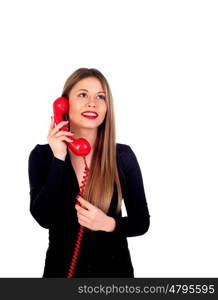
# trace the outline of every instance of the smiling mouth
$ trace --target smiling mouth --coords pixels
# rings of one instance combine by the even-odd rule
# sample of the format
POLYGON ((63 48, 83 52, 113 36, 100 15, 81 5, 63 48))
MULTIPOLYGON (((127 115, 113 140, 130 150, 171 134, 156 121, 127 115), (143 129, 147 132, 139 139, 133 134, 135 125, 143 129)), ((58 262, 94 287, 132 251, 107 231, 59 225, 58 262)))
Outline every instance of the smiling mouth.
POLYGON ((81 115, 84 117, 90 119, 96 119, 97 117, 98 116, 90 115, 81 115))
POLYGON ((85 111, 81 113, 82 116, 87 118, 91 120, 96 119, 98 117, 98 113, 94 111, 85 111))

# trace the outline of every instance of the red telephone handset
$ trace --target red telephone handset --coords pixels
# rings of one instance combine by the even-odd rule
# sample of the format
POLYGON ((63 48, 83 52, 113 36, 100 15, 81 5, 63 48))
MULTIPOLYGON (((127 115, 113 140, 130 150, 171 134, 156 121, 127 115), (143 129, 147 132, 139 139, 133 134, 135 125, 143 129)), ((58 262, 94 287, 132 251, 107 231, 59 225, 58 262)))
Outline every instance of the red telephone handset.
MULTIPOLYGON (((53 106, 54 117, 56 125, 62 121, 64 120, 64 115, 68 114, 69 108, 69 100, 64 97, 59 97, 54 101, 53 106)), ((88 141, 83 138, 80 138, 76 139, 72 137, 71 136, 72 142, 73 143, 67 142, 66 142, 70 149, 71 150, 77 155, 80 156, 84 156, 88 154, 90 152, 91 148, 90 143, 89 145, 88 141)), ((61 130, 66 131, 68 131, 68 129, 66 125, 64 125, 61 129, 61 130)))
MULTIPOLYGON (((72 142, 66 142, 71 151, 73 151, 76 155, 81 156, 83 157, 85 166, 84 174, 82 184, 80 187, 80 192, 78 193, 82 196, 83 196, 86 183, 88 177, 89 171, 88 165, 87 165, 85 156, 90 152, 91 148, 90 144, 84 138, 80 138, 76 139, 72 137, 68 137, 72 139, 72 142)), ((63 97, 59 97, 53 102, 53 106, 54 118, 56 125, 62 121, 64 120, 64 115, 67 115, 69 110, 69 101, 67 98, 63 97)), ((83 235, 84 227, 85 226, 80 225, 80 229, 79 230, 73 255, 68 272, 67 278, 69 278, 73 277, 73 272, 74 274, 77 259, 83 235)), ((65 131, 69 131, 66 125, 64 125, 61 129, 61 130, 65 131)), ((79 201, 77 204, 80 205, 79 201)))

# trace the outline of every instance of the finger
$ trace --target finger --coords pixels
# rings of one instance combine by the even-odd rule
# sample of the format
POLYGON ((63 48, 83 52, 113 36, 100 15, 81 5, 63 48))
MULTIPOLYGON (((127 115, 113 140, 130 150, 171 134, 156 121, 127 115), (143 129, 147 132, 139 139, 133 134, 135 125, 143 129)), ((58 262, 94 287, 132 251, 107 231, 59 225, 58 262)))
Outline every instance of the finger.
POLYGON ((60 124, 59 122, 57 126, 56 124, 56 127, 52 129, 51 133, 49 134, 53 135, 57 133, 59 131, 60 131, 61 128, 69 122, 67 121, 61 121, 60 124))
POLYGON ((56 139, 63 141, 65 141, 71 143, 73 142, 73 140, 67 137, 63 136, 59 137, 56 139))
POLYGON ((79 195, 77 195, 76 198, 81 204, 81 205, 89 210, 90 209, 94 206, 89 202, 83 198, 79 195))
POLYGON ((81 225, 82 222, 83 226, 90 227, 90 223, 88 219, 80 215, 78 217, 78 221, 81 225))
POLYGON ((82 215, 83 216, 88 218, 89 214, 89 211, 82 207, 77 204, 76 203, 75 207, 78 213, 82 215))
POLYGON ((89 220, 89 218, 85 215, 81 214, 83 213, 77 212, 77 215, 78 219, 85 221, 83 222, 88 222, 89 220))
POLYGON ((63 126, 69 122, 67 119, 66 121, 62 121, 57 124, 56 127, 57 128, 60 130, 63 126))
POLYGON ((53 128, 54 128, 54 122, 55 124, 54 119, 54 118, 55 117, 51 116, 51 122, 50 122, 48 134, 50 134, 53 128))
POLYGON ((55 133, 55 137, 62 136, 62 135, 66 135, 73 136, 74 134, 75 133, 63 131, 59 131, 56 135, 55 133))
POLYGON ((80 225, 89 229, 88 226, 86 226, 85 222, 78 220, 78 221, 80 225))

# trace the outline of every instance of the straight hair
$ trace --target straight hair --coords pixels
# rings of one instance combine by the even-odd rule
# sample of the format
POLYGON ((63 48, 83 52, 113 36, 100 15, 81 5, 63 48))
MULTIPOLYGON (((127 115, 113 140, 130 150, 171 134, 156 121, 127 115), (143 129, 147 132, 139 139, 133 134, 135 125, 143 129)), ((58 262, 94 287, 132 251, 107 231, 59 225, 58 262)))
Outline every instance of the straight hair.
POLYGON ((85 78, 94 77, 100 81, 103 87, 105 94, 105 100, 107 104, 107 109, 104 121, 98 127, 96 140, 94 146, 92 158, 88 178, 84 192, 83 197, 85 199, 100 209, 107 214, 112 198, 114 190, 117 194, 118 203, 117 201, 116 214, 121 210, 122 198, 122 192, 118 172, 116 157, 116 140, 115 119, 113 99, 110 87, 104 75, 98 70, 94 68, 79 68, 70 75, 66 81, 62 93, 62 97, 69 99, 69 94, 74 85, 79 81, 85 78))

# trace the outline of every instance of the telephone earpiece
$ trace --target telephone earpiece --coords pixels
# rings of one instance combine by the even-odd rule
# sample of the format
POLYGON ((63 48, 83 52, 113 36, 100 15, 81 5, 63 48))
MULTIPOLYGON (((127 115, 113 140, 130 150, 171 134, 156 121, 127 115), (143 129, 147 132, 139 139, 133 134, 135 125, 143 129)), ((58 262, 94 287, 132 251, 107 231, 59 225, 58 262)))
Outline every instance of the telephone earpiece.
MULTIPOLYGON (((64 115, 67 115, 69 110, 69 101, 67 98, 63 97, 59 97, 54 101, 53 106, 54 118, 56 125, 60 123, 62 121, 64 121, 64 115)), ((89 143, 86 139, 82 138, 80 138, 76 139, 72 137, 68 137, 72 139, 72 142, 66 142, 71 151, 73 151, 76 155, 81 156, 85 156, 91 151, 91 147, 89 143)), ((65 125, 60 129, 64 131, 69 131, 67 126, 65 125)))

